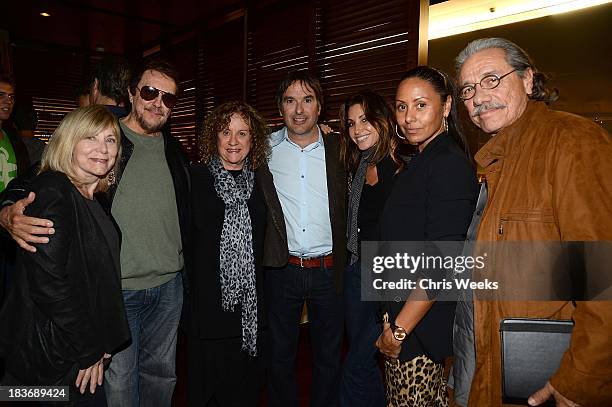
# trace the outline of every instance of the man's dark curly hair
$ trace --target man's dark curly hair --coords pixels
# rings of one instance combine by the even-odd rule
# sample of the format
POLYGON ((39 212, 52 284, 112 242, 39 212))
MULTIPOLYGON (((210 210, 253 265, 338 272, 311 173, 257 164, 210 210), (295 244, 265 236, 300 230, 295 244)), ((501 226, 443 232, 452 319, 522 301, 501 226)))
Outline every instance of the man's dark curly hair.
POLYGON ((203 128, 198 140, 199 148, 199 160, 203 163, 208 163, 215 157, 219 157, 218 148, 218 134, 229 126, 232 114, 237 114, 241 116, 249 126, 251 137, 251 149, 248 156, 251 169, 255 170, 267 162, 271 153, 271 148, 269 142, 269 133, 265 119, 253 108, 244 102, 234 101, 221 104, 211 111, 206 117, 204 121, 203 128))

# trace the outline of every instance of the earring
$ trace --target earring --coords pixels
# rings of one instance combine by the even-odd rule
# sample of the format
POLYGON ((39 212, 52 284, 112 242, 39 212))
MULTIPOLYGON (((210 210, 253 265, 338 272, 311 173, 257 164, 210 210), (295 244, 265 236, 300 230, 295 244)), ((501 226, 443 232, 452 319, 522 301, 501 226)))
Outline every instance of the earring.
POLYGON ((401 140, 406 140, 406 137, 400 134, 398 130, 398 126, 399 125, 395 124, 395 132, 398 138, 403 139, 401 140))
POLYGON ((115 171, 113 168, 108 174, 107 176, 108 184, 111 185, 115 184, 116 182, 116 176, 115 171))
POLYGON ((448 132, 448 122, 446 117, 444 115, 443 120, 443 125, 445 132, 449 133, 448 132))

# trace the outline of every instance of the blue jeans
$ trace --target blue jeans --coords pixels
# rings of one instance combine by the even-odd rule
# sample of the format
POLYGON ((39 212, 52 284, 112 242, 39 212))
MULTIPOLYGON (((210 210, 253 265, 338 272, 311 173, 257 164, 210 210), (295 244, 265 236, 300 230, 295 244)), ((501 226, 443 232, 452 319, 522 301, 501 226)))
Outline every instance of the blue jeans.
POLYGON ((382 326, 378 315, 379 307, 378 302, 366 301, 361 301, 361 284, 360 261, 348 266, 344 278, 345 318, 349 348, 343 367, 340 398, 340 405, 344 407, 384 407, 386 402, 381 370, 378 361, 378 351, 374 344, 382 331, 382 326))
POLYGON ((176 381, 176 372, 175 368, 176 356, 177 330, 181 314, 183 295, 182 276, 179 272, 176 277, 161 286, 142 290, 124 290, 123 294, 128 322, 132 338, 132 342, 129 347, 114 355, 105 376, 105 389, 109 407, 170 406, 176 381))
POLYGON ((342 296, 337 294, 334 286, 333 269, 319 268, 303 268, 289 264, 284 269, 266 269, 265 283, 266 299, 268 308, 269 360, 269 372, 267 397, 269 407, 298 407, 297 384, 295 366, 298 343, 300 318, 304 301, 307 303, 313 355, 312 381, 310 405, 314 407, 335 407, 338 401, 340 374, 341 346, 343 331, 343 309, 342 296))

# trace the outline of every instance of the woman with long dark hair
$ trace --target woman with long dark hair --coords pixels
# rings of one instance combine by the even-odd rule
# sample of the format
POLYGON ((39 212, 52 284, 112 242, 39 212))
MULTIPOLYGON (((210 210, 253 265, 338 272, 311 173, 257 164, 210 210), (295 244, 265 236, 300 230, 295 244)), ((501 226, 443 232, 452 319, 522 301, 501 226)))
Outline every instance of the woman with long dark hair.
MULTIPOLYGON (((391 144, 391 155, 396 158, 403 143, 416 147, 417 152, 407 164, 402 164, 382 213, 380 223, 381 240, 412 242, 441 241, 464 241, 477 198, 477 183, 474 168, 469 157, 466 141, 458 125, 453 83, 447 75, 433 68, 421 66, 409 71, 404 75, 396 91, 395 110, 398 132, 391 144)), ((438 301, 422 291, 413 290, 405 302, 385 302, 389 319, 376 343, 381 352, 386 355, 385 372, 388 405, 396 407, 407 406, 447 406, 448 402, 443 374, 444 360, 452 354, 452 331, 455 303, 438 301)))
POLYGON ((360 406, 369 407, 384 406, 385 401, 382 377, 377 358, 378 352, 372 345, 381 331, 378 302, 361 301, 360 241, 378 240, 378 219, 391 186, 396 166, 389 154, 395 124, 393 113, 381 96, 373 91, 363 91, 349 97, 340 108, 341 148, 341 158, 352 179, 349 197, 347 231, 350 260, 344 278, 345 317, 349 346, 348 352, 343 369, 341 393, 341 406, 360 406))

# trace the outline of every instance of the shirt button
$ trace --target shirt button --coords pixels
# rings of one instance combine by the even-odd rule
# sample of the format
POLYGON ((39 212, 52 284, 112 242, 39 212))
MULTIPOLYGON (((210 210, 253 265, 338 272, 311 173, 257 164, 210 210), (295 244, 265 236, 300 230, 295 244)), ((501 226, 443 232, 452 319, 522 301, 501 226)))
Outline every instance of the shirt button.
POLYGON ((303 232, 305 232, 305 229, 302 229, 303 232))
POLYGON ((301 175, 301 178, 304 178, 304 175, 301 175))

